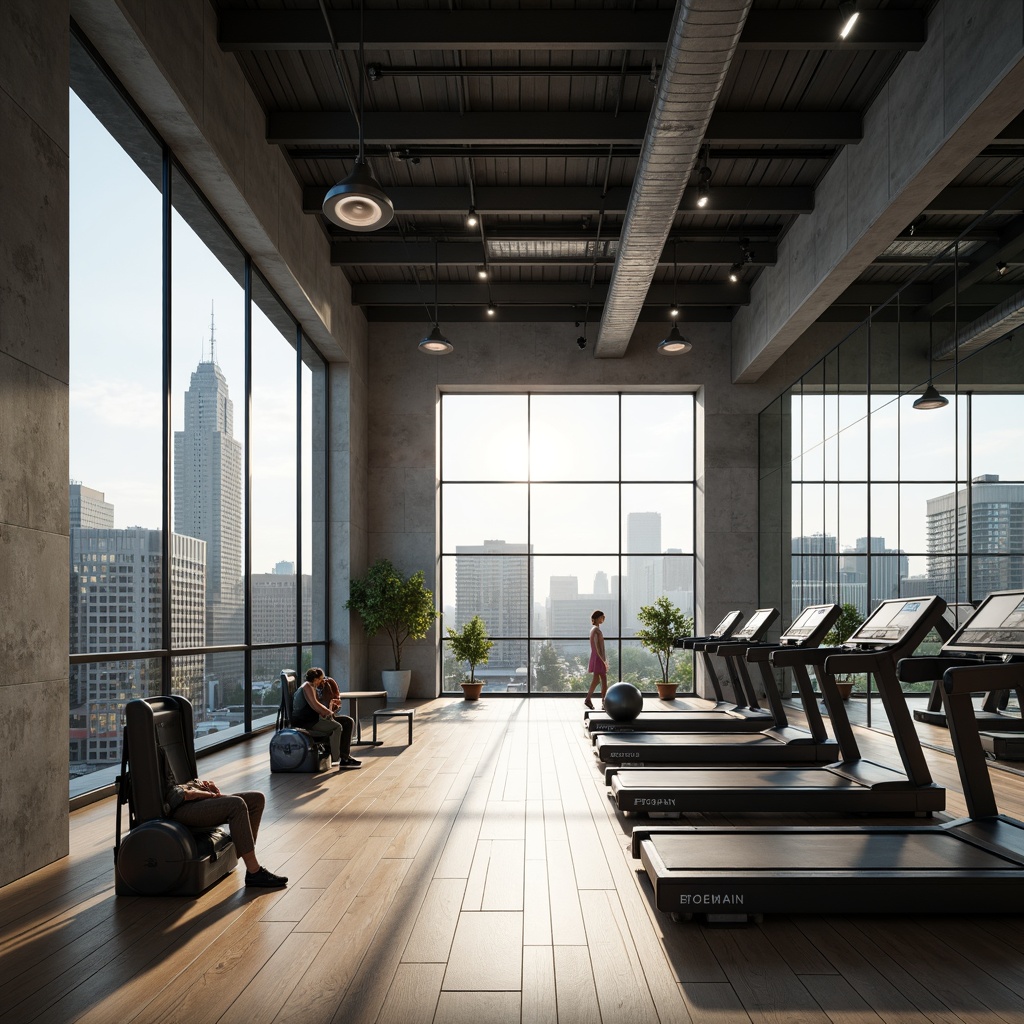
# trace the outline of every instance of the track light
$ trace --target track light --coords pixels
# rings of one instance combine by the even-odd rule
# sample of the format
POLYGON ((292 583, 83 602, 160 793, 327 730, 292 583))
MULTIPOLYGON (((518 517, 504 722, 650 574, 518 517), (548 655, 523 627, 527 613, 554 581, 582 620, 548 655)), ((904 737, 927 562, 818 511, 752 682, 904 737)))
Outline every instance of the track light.
POLYGON ((683 354, 689 351, 692 347, 691 343, 680 334, 677 326, 673 324, 668 336, 661 341, 658 346, 658 353, 669 355, 683 354))
POLYGON ((840 30, 839 37, 845 40, 859 17, 856 0, 845 0, 839 4, 839 8, 842 22, 842 26, 840 30))
POLYGON ((493 317, 496 313, 496 306, 492 303, 488 303, 487 310, 486 309, 487 315, 493 317))
MULTIPOLYGON (((329 190, 322 203, 322 212, 329 221, 339 227, 356 232, 368 232, 378 230, 391 222, 394 216, 393 204, 373 175, 365 161, 364 136, 364 75, 359 73, 359 88, 358 151, 353 171, 329 190)), ((359 67, 363 68, 363 50, 362 5, 360 7, 359 67)))
POLYGON ((711 189, 710 187, 711 171, 707 164, 708 156, 708 148, 706 145, 703 150, 702 165, 699 171, 698 196, 696 206, 701 209, 706 208, 709 202, 711 189))
POLYGON ((731 283, 737 283, 740 278, 739 272, 740 268, 740 264, 733 264, 730 270, 728 278, 731 283))
POLYGON ((1001 277, 1007 273, 1008 267, 1005 262, 1000 261, 996 263, 996 270, 997 274, 1001 277))
POLYGON ((680 312, 679 308, 677 304, 673 303, 669 310, 670 317, 674 318, 678 317, 680 312))
POLYGON ((480 265, 477 269, 477 278, 481 280, 487 280, 489 276, 489 271, 486 265, 480 265))
POLYGON ((474 207, 472 205, 467 212, 465 223, 467 228, 473 228, 477 227, 479 223, 479 219, 474 207))

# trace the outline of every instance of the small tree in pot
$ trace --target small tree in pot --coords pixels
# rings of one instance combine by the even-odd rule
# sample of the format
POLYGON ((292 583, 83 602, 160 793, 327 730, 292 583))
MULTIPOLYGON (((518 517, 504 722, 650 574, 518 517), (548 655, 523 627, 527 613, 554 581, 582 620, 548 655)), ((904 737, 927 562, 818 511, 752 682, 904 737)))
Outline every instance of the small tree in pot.
POLYGON ((644 648, 657 656, 662 674, 662 682, 657 685, 660 699, 673 699, 678 684, 669 681, 670 663, 676 638, 692 635, 693 620, 672 603, 664 594, 652 604, 643 606, 638 611, 637 616, 642 628, 635 633, 644 648))
POLYGON ((483 684, 475 681, 475 668, 477 664, 487 664, 489 657, 489 652, 494 643, 487 637, 485 624, 479 615, 475 615, 459 631, 449 627, 447 631, 450 649, 454 657, 461 662, 467 662, 470 670, 469 679, 461 684, 464 690, 465 700, 478 700, 483 684))
MULTIPOLYGON (((402 672, 401 661, 403 646, 407 640, 420 640, 427 636, 438 614, 435 607, 432 592, 425 586, 423 570, 405 578, 388 559, 377 559, 363 576, 350 581, 350 597, 346 602, 345 607, 356 612, 362 620, 368 639, 382 632, 386 632, 391 642, 395 673, 402 672)), ((394 696, 403 701, 407 694, 409 673, 405 673, 404 694, 399 690, 394 696)))
MULTIPOLYGON (((864 618, 853 603, 842 603, 840 614, 834 625, 822 641, 822 646, 827 647, 840 646, 863 624, 864 618)), ((843 700, 848 700, 852 693, 856 680, 856 674, 849 673, 836 677, 836 686, 843 700)))

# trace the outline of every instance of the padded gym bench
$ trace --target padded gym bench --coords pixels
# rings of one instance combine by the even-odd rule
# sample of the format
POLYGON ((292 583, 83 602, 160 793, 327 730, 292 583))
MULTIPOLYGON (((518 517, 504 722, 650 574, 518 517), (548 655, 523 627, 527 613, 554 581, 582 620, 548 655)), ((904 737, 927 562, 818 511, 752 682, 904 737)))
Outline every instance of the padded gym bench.
POLYGON ((372 713, 372 743, 375 745, 382 745, 383 741, 377 741, 377 727, 379 718, 398 717, 402 716, 406 717, 408 724, 408 744, 411 745, 413 740, 413 721, 415 712, 414 709, 389 709, 385 708, 376 710, 372 713))

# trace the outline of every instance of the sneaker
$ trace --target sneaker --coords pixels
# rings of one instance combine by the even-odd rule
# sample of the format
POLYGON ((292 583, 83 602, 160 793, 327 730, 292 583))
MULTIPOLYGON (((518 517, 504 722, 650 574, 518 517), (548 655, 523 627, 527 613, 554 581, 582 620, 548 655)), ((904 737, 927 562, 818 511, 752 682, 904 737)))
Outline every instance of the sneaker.
POLYGON ((264 867, 260 867, 258 871, 253 872, 246 871, 245 878, 245 886, 250 887, 273 888, 286 886, 288 881, 286 877, 274 874, 264 867))
POLYGON ((589 709, 593 709, 594 706, 591 699, 587 696, 584 700, 584 706, 589 709))
POLYGON ((340 770, 347 768, 358 768, 362 766, 362 762, 350 756, 340 761, 338 766, 340 770))

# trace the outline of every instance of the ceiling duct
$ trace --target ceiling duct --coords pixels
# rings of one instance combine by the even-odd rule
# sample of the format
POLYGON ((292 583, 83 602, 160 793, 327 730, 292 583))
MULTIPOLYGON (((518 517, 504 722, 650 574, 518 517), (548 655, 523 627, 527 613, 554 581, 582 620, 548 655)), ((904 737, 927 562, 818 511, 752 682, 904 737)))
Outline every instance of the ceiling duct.
MULTIPOLYGON (((1024 325, 1024 291, 1020 291, 976 320, 963 326, 957 333, 957 357, 961 359, 991 342, 1024 325)), ((954 347, 951 338, 935 348, 934 359, 952 359, 954 355, 954 347)))
POLYGON ((654 104, 649 118, 600 325, 595 354, 602 357, 624 356, 674 221, 753 0, 678 0, 654 104))

